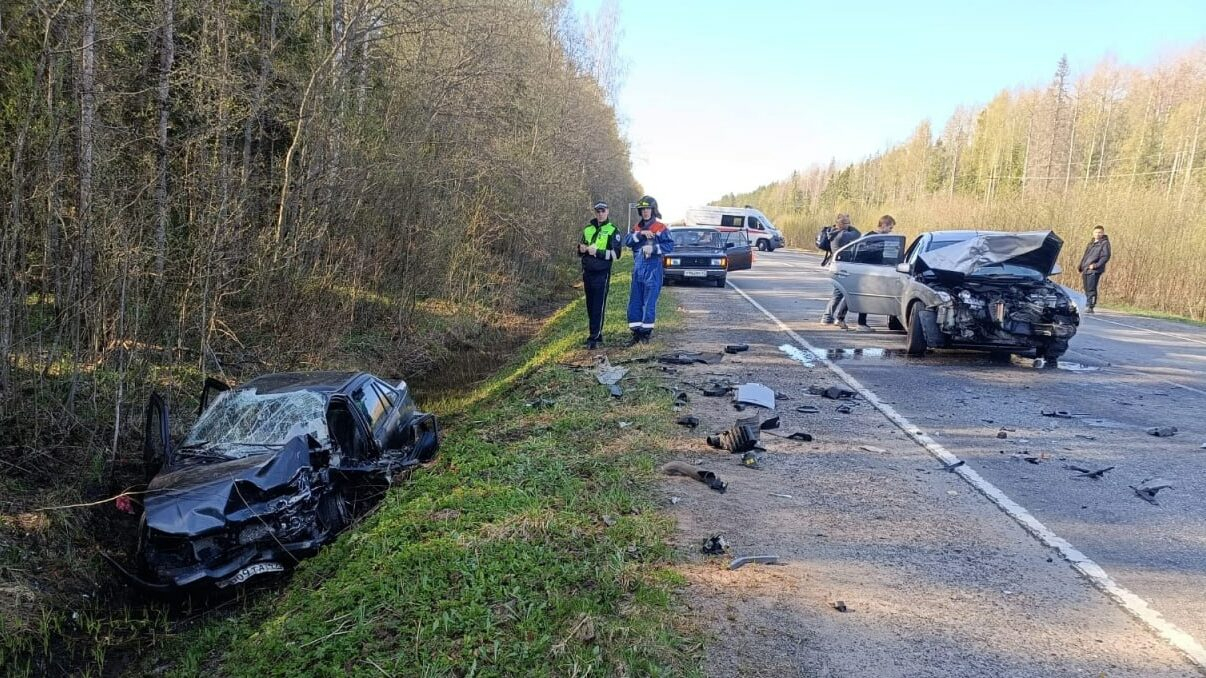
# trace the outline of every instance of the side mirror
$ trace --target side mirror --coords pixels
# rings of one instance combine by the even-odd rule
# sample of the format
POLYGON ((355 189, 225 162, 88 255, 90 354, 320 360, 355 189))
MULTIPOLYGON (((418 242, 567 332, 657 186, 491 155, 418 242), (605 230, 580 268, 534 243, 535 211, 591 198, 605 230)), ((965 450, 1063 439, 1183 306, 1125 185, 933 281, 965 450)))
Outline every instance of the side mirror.
POLYGON ((895 268, 897 272, 908 274, 911 272, 911 265, 906 262, 902 262, 897 264, 895 268))

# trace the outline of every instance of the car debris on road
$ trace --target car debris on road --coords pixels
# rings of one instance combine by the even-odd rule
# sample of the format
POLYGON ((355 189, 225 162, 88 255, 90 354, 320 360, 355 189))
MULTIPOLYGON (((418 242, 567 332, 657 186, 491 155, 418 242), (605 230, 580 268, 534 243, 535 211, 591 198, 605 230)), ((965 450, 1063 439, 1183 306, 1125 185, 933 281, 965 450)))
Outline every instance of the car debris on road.
POLYGON ((1086 469, 1081 467, 1069 465, 1065 468, 1079 472, 1075 477, 1084 477, 1096 480, 1101 480, 1104 474, 1116 468, 1115 466, 1110 466, 1095 470, 1086 469))
POLYGON ((676 422, 677 424, 692 430, 699 426, 700 420, 694 416, 682 416, 676 422))
POLYGON ((668 475, 677 475, 695 479, 707 485, 712 489, 720 493, 725 493, 728 485, 713 472, 681 461, 671 461, 661 467, 662 472, 668 475))
POLYGON ((735 354, 748 351, 750 347, 748 344, 731 344, 724 347, 724 352, 730 354, 735 354))
POLYGON ((1178 429, 1174 426, 1162 426, 1158 427, 1153 427, 1146 429, 1146 434, 1157 437, 1172 437, 1177 433, 1178 429))
POLYGON ((736 570, 748 564, 766 564, 770 565, 779 564, 779 557, 776 555, 759 555, 755 556, 746 556, 734 558, 728 565, 728 570, 736 570))
POLYGON ((730 429, 707 437, 707 443, 714 448, 726 450, 732 453, 741 453, 751 450, 757 445, 760 431, 756 423, 739 422, 730 429))
POLYGON ((836 386, 825 387, 810 386, 808 392, 813 395, 819 395, 827 399, 842 400, 854 399, 858 395, 853 391, 836 386))
POLYGON ((1139 486, 1128 486, 1134 491, 1137 496, 1151 504, 1159 506, 1156 496, 1162 489, 1173 489, 1172 485, 1162 481, 1158 481, 1152 477, 1141 482, 1139 486))
POLYGON ((706 555, 722 555, 728 552, 730 548, 729 544, 722 534, 716 534, 705 539, 701 545, 700 552, 706 555))
POLYGON ((771 389, 761 384, 755 383, 748 383, 737 386, 737 391, 734 400, 736 404, 753 405, 771 410, 775 409, 775 392, 771 389))

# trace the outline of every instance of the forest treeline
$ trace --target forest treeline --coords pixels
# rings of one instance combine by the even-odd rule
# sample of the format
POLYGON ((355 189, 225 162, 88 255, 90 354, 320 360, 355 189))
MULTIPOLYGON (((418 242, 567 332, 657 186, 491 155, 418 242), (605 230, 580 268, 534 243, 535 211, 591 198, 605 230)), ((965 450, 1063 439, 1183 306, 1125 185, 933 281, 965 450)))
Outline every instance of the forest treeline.
POLYGON ((152 387, 168 394, 174 413, 188 415, 206 373, 237 381, 270 369, 361 368, 389 377, 448 375, 449 364, 490 360, 519 323, 528 326, 569 288, 575 268, 574 245, 594 199, 627 202, 638 191, 614 109, 618 81, 616 4, 607 1, 594 16, 578 15, 565 0, 29 0, 0 3, 0 435, 0 666, 23 653, 40 654, 66 674, 72 657, 104 657, 105 638, 126 638, 125 630, 86 632, 65 616, 73 611, 120 624, 122 607, 97 594, 108 574, 95 546, 122 554, 134 537, 114 528, 113 507, 40 513, 31 509, 97 500, 141 480, 139 438, 144 400, 152 387))
MULTIPOLYGON (((1114 244, 1114 259, 1102 283, 1104 303, 1122 303, 1206 320, 1206 192, 1206 44, 1199 44, 1148 68, 1127 67, 1107 59, 1085 74, 1072 74, 1066 59, 1061 59, 1048 86, 1003 91, 983 107, 960 107, 937 134, 923 121, 908 140, 856 163, 813 167, 747 193, 725 195, 717 204, 756 205, 787 232, 793 244, 810 246, 818 229, 832 222, 835 211, 849 211, 862 231, 873 225, 880 214, 893 213, 908 234, 933 229, 972 228, 1014 230, 1053 229, 1066 239, 1063 268, 1072 272, 1093 225, 1104 224, 1114 244)), ((1078 285, 1075 274, 1065 274, 1064 284, 1078 285)))
POLYGON ((166 351, 199 364, 267 360, 278 366, 305 365, 359 338, 386 346, 400 373, 418 373, 448 358, 456 343, 421 333, 454 325, 465 333, 544 297, 573 246, 574 230, 593 198, 621 200, 636 190, 612 105, 615 88, 615 24, 573 14, 564 0, 222 0, 200 3, 171 0, 32 0, 0 5, 0 200, 4 225, 0 258, 0 399, 12 396, 14 380, 39 372, 74 372, 68 400, 79 398, 82 367, 121 348, 123 361, 141 348, 166 351))

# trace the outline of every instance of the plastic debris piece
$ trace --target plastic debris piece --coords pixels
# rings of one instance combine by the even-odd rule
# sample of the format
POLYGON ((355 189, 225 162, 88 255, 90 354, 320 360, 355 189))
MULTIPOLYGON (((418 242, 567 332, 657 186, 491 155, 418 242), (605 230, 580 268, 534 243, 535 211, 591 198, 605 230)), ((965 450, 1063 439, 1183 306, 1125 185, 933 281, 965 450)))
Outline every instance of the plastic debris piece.
POLYGON ((624 367, 613 366, 606 356, 597 356, 594 371, 596 378, 600 384, 608 386, 616 384, 628 373, 628 369, 624 367))
POLYGON ((848 414, 852 413, 853 409, 848 405, 843 404, 837 407, 835 411, 842 414, 848 414))
POLYGON ((780 392, 775 392, 775 401, 782 401, 789 400, 792 398, 788 395, 780 392))
POLYGON ((722 555, 728 552, 730 546, 723 536, 719 534, 711 536, 703 541, 700 552, 707 555, 722 555))
POLYGON ((840 400, 853 399, 858 395, 854 392, 837 386, 833 386, 825 388, 816 386, 812 386, 807 390, 810 394, 822 396, 829 399, 840 400))
POLYGON ((661 467, 662 472, 668 475, 679 475, 697 480, 706 484, 712 489, 724 494, 728 485, 713 472, 681 461, 671 461, 661 467))
POLYGON ((962 466, 966 463, 963 459, 953 463, 947 464, 943 463, 943 470, 948 472, 952 472, 956 469, 962 466))
POLYGON ((723 357, 723 353, 678 352, 678 353, 663 355, 657 357, 658 362, 666 364, 689 365, 697 363, 712 364, 720 362, 723 357))
POLYGON ((626 429, 632 426, 632 422, 624 421, 620 421, 617 426, 621 429, 626 429))
POLYGON ((1085 477, 1097 480, 1101 479, 1108 471, 1112 470, 1116 467, 1114 466, 1107 467, 1095 470, 1084 470, 1075 477, 1085 477))
POLYGON ((693 416, 683 416, 678 419, 676 423, 679 425, 684 426, 690 429, 695 429, 700 423, 698 418, 693 416))
POLYGON ((830 603, 832 608, 839 612, 845 613, 850 611, 844 601, 840 600, 836 600, 830 603))
POLYGON ((719 384, 711 384, 702 390, 703 395, 707 397, 721 397, 727 394, 729 390, 729 388, 719 384))
POLYGON ((728 451, 732 453, 743 453, 754 448, 758 440, 759 430, 756 425, 745 423, 739 423, 725 431, 708 437, 707 441, 710 446, 728 451))
POLYGON ((868 445, 860 446, 860 449, 867 452, 878 454, 882 454, 888 452, 883 448, 868 445))
POLYGON ((779 564, 779 557, 775 555, 759 555, 757 556, 746 556, 733 559, 728 566, 728 570, 737 570, 745 565, 753 563, 760 564, 779 564))
POLYGON ((821 411, 818 407, 810 405, 806 405, 795 408, 795 411, 804 414, 817 414, 821 411))
POLYGON ((730 345, 726 345, 724 349, 724 353, 735 354, 749 350, 749 344, 732 344, 730 345))
POLYGON ((1041 411, 1042 416, 1058 418, 1072 418, 1073 415, 1069 412, 1064 410, 1057 410, 1044 408, 1041 411))
POLYGON ((779 428, 780 424, 780 416, 775 416, 764 421, 758 426, 762 430, 770 430, 779 428))
POLYGON ((775 406, 775 394, 773 390, 761 384, 755 383, 748 383, 738 386, 735 401, 740 404, 744 404, 753 405, 773 410, 775 406))
POLYGON ((789 494, 777 493, 773 493, 773 492, 768 494, 770 496, 787 499, 793 499, 793 496, 789 494))
POLYGON ((1164 489, 1173 489, 1172 484, 1152 478, 1150 478, 1141 482, 1139 486, 1128 486, 1134 491, 1137 496, 1154 505, 1160 505, 1156 500, 1156 496, 1158 492, 1164 489))
POLYGON ((998 431, 996 435, 997 439, 1007 439, 1008 435, 1006 431, 1002 429, 1002 430, 998 431))
POLYGON ((748 468, 759 469, 760 467, 759 463, 760 461, 759 457, 752 451, 748 451, 742 454, 742 465, 748 468))
POLYGON ((614 384, 609 386, 609 392, 612 397, 619 398, 623 396, 623 390, 619 385, 614 384))
POLYGON ((1176 426, 1163 426, 1161 427, 1153 427, 1146 430, 1146 434, 1158 437, 1170 437, 1175 435, 1178 430, 1176 426))
POLYGON ((809 442, 813 441, 813 437, 811 434, 804 432, 795 432, 785 437, 788 439, 803 442, 809 442))

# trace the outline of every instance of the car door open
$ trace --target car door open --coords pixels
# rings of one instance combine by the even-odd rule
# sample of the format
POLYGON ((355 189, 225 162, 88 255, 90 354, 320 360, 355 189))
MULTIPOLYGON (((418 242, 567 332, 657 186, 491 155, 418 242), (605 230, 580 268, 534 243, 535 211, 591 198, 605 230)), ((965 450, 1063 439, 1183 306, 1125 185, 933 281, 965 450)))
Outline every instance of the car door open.
POLYGON ((904 254, 904 236, 888 235, 874 235, 865 237, 840 250, 835 256, 833 268, 834 280, 847 296, 846 302, 849 310, 856 313, 891 315, 898 313, 900 295, 903 288, 903 276, 895 269, 904 254))

